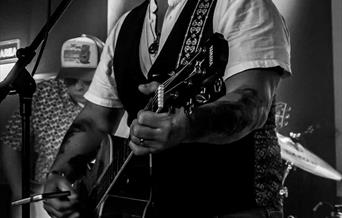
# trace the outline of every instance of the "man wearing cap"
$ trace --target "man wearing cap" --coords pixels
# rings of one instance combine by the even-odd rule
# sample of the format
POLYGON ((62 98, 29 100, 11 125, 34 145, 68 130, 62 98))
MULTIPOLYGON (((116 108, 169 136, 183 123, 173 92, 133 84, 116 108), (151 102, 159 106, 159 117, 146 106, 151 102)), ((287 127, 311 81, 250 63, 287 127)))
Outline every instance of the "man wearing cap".
MULTIPOLYGON (((33 193, 42 193, 41 184, 45 181, 45 176, 53 162, 66 131, 76 116, 81 110, 84 105, 85 101, 83 94, 87 91, 98 63, 103 47, 103 42, 94 36, 82 35, 83 36, 71 39, 64 42, 61 50, 61 68, 59 73, 55 79, 45 80, 37 84, 37 89, 33 96, 32 104, 31 131, 31 138, 34 148, 32 174, 33 175, 31 187, 33 193)), ((21 198, 21 160, 20 156, 21 144, 21 118, 18 110, 16 111, 9 120, 5 130, 2 134, 0 139, 4 169, 6 175, 12 192, 12 199, 15 200, 21 198)), ((49 217, 47 213, 43 210, 41 202, 33 204, 34 208, 31 209, 31 217, 49 217)), ((13 208, 12 218, 22 217, 20 215, 21 207, 13 208)))

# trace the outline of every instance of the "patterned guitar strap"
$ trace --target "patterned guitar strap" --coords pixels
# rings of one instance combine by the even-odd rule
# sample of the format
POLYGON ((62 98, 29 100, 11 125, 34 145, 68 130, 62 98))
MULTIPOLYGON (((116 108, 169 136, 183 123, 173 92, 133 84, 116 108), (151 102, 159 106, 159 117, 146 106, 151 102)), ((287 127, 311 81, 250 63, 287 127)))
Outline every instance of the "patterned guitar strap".
POLYGON ((211 10, 215 5, 216 0, 199 0, 193 13, 183 42, 181 51, 179 55, 176 67, 183 66, 187 65, 192 56, 192 54, 198 50, 203 34, 204 28, 206 24, 211 10))

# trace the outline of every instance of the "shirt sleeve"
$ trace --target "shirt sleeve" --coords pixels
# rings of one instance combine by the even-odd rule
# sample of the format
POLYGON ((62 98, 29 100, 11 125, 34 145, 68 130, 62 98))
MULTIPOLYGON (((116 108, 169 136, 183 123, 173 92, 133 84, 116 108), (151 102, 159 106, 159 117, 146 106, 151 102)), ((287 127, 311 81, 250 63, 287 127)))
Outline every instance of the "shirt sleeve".
POLYGON ((229 45, 229 59, 224 78, 225 79, 245 70, 255 68, 266 68, 279 66, 283 68, 285 72, 283 76, 287 76, 291 74, 290 57, 290 40, 288 31, 284 20, 276 7, 271 0, 222 0, 217 2, 213 23, 214 32, 222 33, 227 40, 229 45))
POLYGON ((106 107, 115 108, 123 108, 122 104, 118 96, 117 88, 113 66, 113 61, 116 42, 119 34, 120 29, 125 18, 128 12, 121 17, 112 30, 107 38, 101 57, 100 61, 95 72, 92 82, 88 90, 84 96, 87 100, 95 104, 106 107))

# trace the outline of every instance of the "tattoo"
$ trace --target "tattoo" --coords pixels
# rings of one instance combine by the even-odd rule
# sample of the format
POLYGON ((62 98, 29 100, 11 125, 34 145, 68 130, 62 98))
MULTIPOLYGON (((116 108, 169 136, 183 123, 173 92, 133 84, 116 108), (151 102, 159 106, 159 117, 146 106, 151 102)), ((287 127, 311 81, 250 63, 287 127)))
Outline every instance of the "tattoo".
POLYGON ((196 109, 190 117, 190 126, 192 129, 190 132, 192 139, 199 138, 203 138, 203 136, 219 136, 225 138, 234 137, 247 131, 252 130, 262 124, 263 124, 266 119, 268 106, 258 97, 258 92, 253 89, 246 88, 236 90, 233 94, 239 96, 237 100, 233 101, 217 101, 207 106, 205 105, 202 107, 196 109))
POLYGON ((70 127, 65 136, 60 147, 59 152, 55 159, 54 163, 51 168, 59 170, 65 173, 68 179, 71 181, 76 178, 85 173, 86 168, 87 164, 91 158, 95 157, 96 153, 96 149, 93 150, 92 145, 98 145, 96 144, 101 138, 101 136, 94 134, 92 129, 95 125, 91 120, 85 119, 77 119, 77 118, 70 127), (92 134, 92 135, 88 141, 91 144, 80 144, 77 136, 79 134, 85 135, 92 134))
POLYGON ((74 135, 78 133, 85 132, 91 127, 91 122, 87 120, 83 119, 75 122, 72 124, 67 132, 64 137, 59 151, 59 154, 63 154, 65 151, 66 147, 70 144, 70 140, 74 135))

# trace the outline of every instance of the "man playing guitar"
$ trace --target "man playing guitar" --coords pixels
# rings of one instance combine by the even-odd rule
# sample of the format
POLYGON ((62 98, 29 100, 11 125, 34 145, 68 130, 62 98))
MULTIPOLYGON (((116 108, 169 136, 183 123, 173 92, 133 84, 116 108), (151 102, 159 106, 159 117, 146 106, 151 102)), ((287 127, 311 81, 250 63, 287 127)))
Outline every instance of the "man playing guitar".
MULTIPOLYGON (((45 192, 70 190, 73 194, 66 199, 50 199, 44 202, 45 208, 52 217, 82 217, 80 199, 72 184, 86 172, 86 163, 95 156, 98 146, 106 134, 116 129, 125 109, 128 113, 128 123, 130 130, 128 146, 136 157, 150 157, 149 165, 151 176, 151 210, 140 217, 226 217, 282 217, 281 198, 278 193, 281 188, 282 174, 280 151, 275 130, 275 95, 280 80, 290 75, 289 37, 284 21, 271 0, 149 0, 123 15, 116 24, 108 38, 101 60, 89 89, 85 96, 88 101, 85 107, 73 123, 65 137, 45 184, 45 192), (217 78, 211 83, 211 78, 189 80, 186 76, 183 83, 179 83, 173 87, 177 89, 179 84, 187 87, 168 95, 173 89, 164 92, 167 99, 176 103, 163 107, 147 107, 154 98, 150 95, 163 88, 159 84, 167 85, 189 66, 195 69, 190 71, 189 78, 195 73, 199 75, 223 70, 221 78, 224 83, 222 96, 208 100, 217 90, 217 78), (204 61, 196 59, 195 64, 191 61, 198 51, 211 54, 211 46, 203 46, 214 33, 220 34, 229 46, 229 51, 223 46, 218 50, 230 58, 223 68, 219 63, 217 69, 213 68, 219 56, 210 56, 204 61), (183 101, 181 96, 187 93, 194 94, 190 101, 183 101), (210 84, 196 92, 194 84, 210 84)), ((163 102, 163 94, 156 94, 163 102)))

